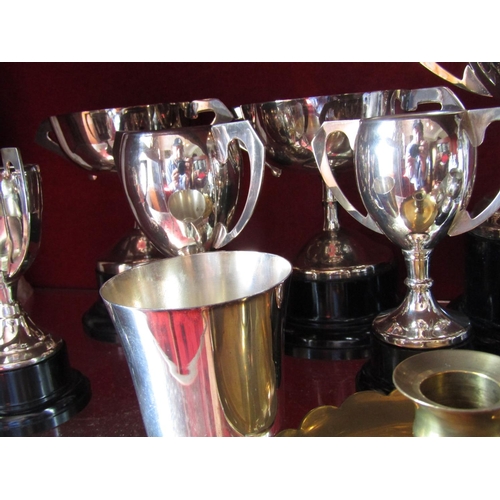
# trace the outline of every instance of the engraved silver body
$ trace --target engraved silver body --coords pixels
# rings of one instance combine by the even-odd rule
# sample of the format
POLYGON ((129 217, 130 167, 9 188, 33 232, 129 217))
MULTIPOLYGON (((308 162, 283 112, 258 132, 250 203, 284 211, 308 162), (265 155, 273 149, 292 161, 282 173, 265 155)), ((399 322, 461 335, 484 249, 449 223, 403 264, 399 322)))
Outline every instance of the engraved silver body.
POLYGON ((376 334, 388 343, 413 348, 429 348, 449 346, 465 340, 468 335, 468 321, 464 318, 454 317, 439 306, 430 293, 432 282, 428 275, 429 260, 432 249, 447 234, 452 236, 469 231, 488 219, 500 207, 500 194, 479 214, 472 219, 467 209, 474 183, 476 170, 476 149, 483 142, 485 130, 491 122, 500 119, 500 108, 469 111, 438 111, 386 117, 325 123, 314 140, 314 149, 323 179, 333 191, 338 201, 356 220, 375 231, 384 233, 391 241, 402 249, 406 261, 408 274, 406 281, 408 292, 401 306, 378 316, 373 323, 376 334), (328 135, 340 132, 346 135, 354 151, 356 176, 359 192, 367 212, 366 217, 349 202, 335 179, 335 173, 330 167, 326 151, 328 135))

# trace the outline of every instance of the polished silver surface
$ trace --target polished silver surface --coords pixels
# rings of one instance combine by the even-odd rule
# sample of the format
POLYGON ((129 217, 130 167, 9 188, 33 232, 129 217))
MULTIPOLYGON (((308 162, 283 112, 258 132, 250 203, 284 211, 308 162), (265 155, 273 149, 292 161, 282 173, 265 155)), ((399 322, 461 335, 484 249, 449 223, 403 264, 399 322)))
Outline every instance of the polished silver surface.
POLYGON ((406 281, 408 292, 401 306, 394 310, 380 315, 374 321, 375 333, 388 343, 414 348, 431 348, 453 345, 468 337, 468 321, 463 318, 455 318, 440 307, 429 292, 432 282, 428 274, 429 260, 432 249, 447 234, 453 236, 469 231, 491 217, 500 205, 500 193, 477 215, 472 218, 467 210, 475 179, 477 147, 483 142, 485 130, 490 123, 500 119, 500 107, 468 111, 439 111, 325 123, 312 143, 323 179, 332 190, 338 201, 356 220, 375 231, 382 232, 403 251, 408 273, 406 281), (367 212, 364 216, 345 196, 338 184, 328 158, 328 135, 341 132, 347 136, 355 154, 355 166, 358 189, 367 212))
POLYGON ((37 133, 36 140, 38 144, 68 159, 80 167, 93 173, 101 171, 117 171, 113 155, 113 148, 116 132, 121 131, 154 130, 163 130, 187 126, 194 120, 198 118, 199 113, 209 112, 214 114, 213 124, 222 123, 234 120, 233 114, 217 99, 206 99, 189 102, 169 103, 162 103, 85 111, 51 116, 40 125, 37 133))
POLYGON ((496 62, 468 62, 464 68, 462 78, 456 76, 438 63, 432 62, 421 62, 421 64, 432 72, 446 81, 458 87, 480 95, 499 98, 500 96, 500 63, 496 62))
POLYGON ((148 436, 254 436, 273 435, 279 428, 281 386, 282 326, 286 301, 287 279, 291 272, 291 264, 283 258, 270 254, 242 251, 230 252, 222 250, 160 260, 124 272, 108 280, 101 289, 101 294, 121 338, 132 376, 148 436))
POLYGON ((185 255, 221 248, 237 237, 251 218, 259 196, 264 173, 264 147, 250 124, 246 120, 225 124, 202 126, 151 132, 118 132, 115 147, 115 157, 129 202, 137 220, 146 235, 165 256, 185 255), (248 153, 250 176, 248 191, 244 206, 237 220, 233 220, 237 208, 244 165, 243 147, 248 153))
MULTIPOLYGON (((358 119, 395 114, 399 110, 414 111, 420 103, 437 103, 442 109, 451 110, 463 109, 462 104, 450 90, 444 87, 407 90, 401 89, 309 97, 242 105, 235 109, 235 114, 251 122, 266 148, 266 161, 275 171, 285 168, 309 171, 317 175, 318 167, 313 153, 312 140, 324 122, 351 119, 358 119)), ((368 262, 364 261, 356 248, 356 234, 349 234, 350 243, 342 245, 338 242, 347 238, 339 224, 336 198, 323 182, 324 229, 306 245, 294 265, 295 270, 302 275, 313 275, 327 279, 337 276, 372 274, 374 264, 386 263, 391 257, 384 248, 373 247, 373 254, 368 262)), ((337 170, 353 168, 352 150, 343 135, 330 136, 332 154, 328 154, 329 165, 337 170)))
POLYGON ((41 223, 42 203, 40 171, 37 165, 28 165, 24 166, 19 151, 15 148, 1 148, 2 166, 0 172, 0 371, 12 370, 40 362, 55 352, 60 343, 53 340, 51 336, 41 331, 32 321, 23 309, 17 298, 18 281, 34 259, 39 247, 41 223))
MULTIPOLYGON (((200 114, 205 113, 212 119, 212 124, 230 122, 235 118, 232 112, 218 99, 203 99, 187 102, 153 104, 85 111, 51 116, 40 125, 36 137, 36 142, 47 149, 69 160, 74 164, 88 171, 93 175, 105 171, 117 172, 113 149, 117 132, 122 131, 148 131, 165 130, 189 126, 197 122, 200 114)), ((119 241, 110 252, 97 263, 97 272, 107 276, 116 274, 132 267, 162 257, 151 242, 142 233, 142 229, 136 222, 134 227, 126 237, 119 241)))
POLYGON ((420 353, 405 360, 396 367, 393 374, 393 380, 397 389, 415 404, 415 416, 413 424, 413 435, 417 437, 463 437, 500 436, 500 357, 490 353, 459 349, 445 349, 420 353))

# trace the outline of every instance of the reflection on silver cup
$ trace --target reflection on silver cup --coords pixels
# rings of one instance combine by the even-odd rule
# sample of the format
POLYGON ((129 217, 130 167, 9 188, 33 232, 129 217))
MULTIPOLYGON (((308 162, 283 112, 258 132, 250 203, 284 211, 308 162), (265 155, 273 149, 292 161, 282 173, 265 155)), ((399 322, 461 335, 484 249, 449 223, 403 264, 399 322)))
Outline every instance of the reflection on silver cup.
POLYGON ((115 157, 130 205, 140 226, 151 241, 166 256, 173 256, 198 253, 221 248, 237 237, 251 218, 259 196, 264 173, 264 147, 249 123, 242 121, 217 125, 199 126, 161 131, 118 132, 115 147, 115 157), (237 220, 233 220, 239 197, 244 164, 242 153, 244 147, 248 153, 250 174, 250 180, 245 204, 237 220), (185 170, 181 175, 181 163, 185 170))
MULTIPOLYGON (((453 305, 463 309, 470 319, 475 331, 475 341, 483 343, 485 349, 490 349, 494 346, 498 347, 500 327, 500 299, 499 290, 497 285, 500 274, 498 267, 500 243, 499 221, 500 217, 500 212, 496 212, 485 222, 466 235, 465 286, 464 295, 460 301, 455 301, 453 305)), ((470 62, 465 65, 462 78, 458 78, 438 63, 430 62, 423 62, 424 66, 447 82, 474 93, 493 97, 497 103, 500 98, 500 62, 470 62)), ((479 204, 484 205, 484 201, 479 204)))
POLYGON ((374 179, 373 184, 373 192, 377 195, 377 199, 380 203, 381 207, 393 216, 397 216, 397 204, 394 189, 395 185, 394 178, 387 176, 383 177, 379 177, 374 179))
POLYGON ((472 219, 466 209, 473 189, 476 167, 476 148, 482 143, 485 131, 491 122, 500 119, 500 108, 468 111, 440 111, 402 115, 338 122, 325 123, 315 139, 314 145, 322 176, 341 204, 356 220, 375 231, 382 232, 403 251, 408 271, 406 282, 408 291, 404 301, 397 309, 379 314, 373 322, 375 333, 388 343, 411 348, 430 348, 451 346, 468 338, 469 323, 466 318, 444 311, 433 298, 429 288, 433 285, 428 273, 430 253, 437 243, 448 234, 452 236, 469 231, 489 218, 500 205, 500 192, 483 211, 472 219), (346 132, 355 151, 355 166, 358 189, 368 214, 364 216, 349 202, 338 185, 325 153, 326 138, 331 132, 346 132), (380 192, 376 188, 376 179, 391 177, 394 183, 392 191, 394 198, 389 207, 381 203, 380 192))
POLYGON ((131 372, 148 436, 256 436, 274 434, 279 424, 283 316, 286 305, 287 279, 291 272, 291 265, 283 258, 269 254, 241 251, 232 252, 220 251, 166 259, 134 268, 111 279, 101 288, 101 292, 122 342, 131 372))

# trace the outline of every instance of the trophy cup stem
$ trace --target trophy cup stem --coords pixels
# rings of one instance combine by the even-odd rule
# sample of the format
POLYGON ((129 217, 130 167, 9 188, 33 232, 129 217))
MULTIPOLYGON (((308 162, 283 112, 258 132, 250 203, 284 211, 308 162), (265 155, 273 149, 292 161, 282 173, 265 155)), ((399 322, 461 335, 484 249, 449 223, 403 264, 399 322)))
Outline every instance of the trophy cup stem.
POLYGON ((338 204, 334 196, 332 189, 328 188, 323 181, 323 194, 324 214, 324 218, 323 231, 338 231, 340 227, 338 217, 338 204))
POLYGON ((466 339, 468 335, 469 323, 467 319, 455 313, 453 315, 443 309, 434 298, 430 290, 433 281, 429 276, 429 265, 432 249, 422 248, 430 236, 423 233, 413 233, 407 236, 412 242, 413 248, 403 251, 407 272, 407 277, 405 281, 408 291, 403 302, 398 308, 383 313, 376 317, 373 323, 375 334, 387 343, 408 348, 434 348, 447 347, 458 344, 466 339))

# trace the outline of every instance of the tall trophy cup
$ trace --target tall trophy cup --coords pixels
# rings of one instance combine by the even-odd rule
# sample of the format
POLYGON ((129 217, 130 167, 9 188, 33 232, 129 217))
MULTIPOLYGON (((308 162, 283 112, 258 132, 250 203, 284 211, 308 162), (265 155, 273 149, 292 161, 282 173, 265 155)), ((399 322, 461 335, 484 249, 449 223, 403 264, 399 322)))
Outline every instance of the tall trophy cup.
MULTIPOLYGON (((160 130, 183 127, 197 122, 200 113, 209 112, 214 114, 213 123, 221 123, 233 120, 233 114, 219 101, 214 98, 189 102, 171 103, 104 109, 52 116, 41 124, 37 133, 37 143, 69 160, 74 164, 94 174, 107 171, 117 173, 113 152, 116 132, 121 131, 160 130)), ((139 225, 135 221, 133 229, 118 242, 107 255, 98 261, 95 268, 99 287, 109 278, 131 267, 162 257, 160 253, 144 234, 139 225)), ((103 303, 99 298, 83 316, 83 325, 87 334, 96 339, 114 342, 117 338, 116 332, 103 303)))
POLYGON ((37 327, 23 309, 17 298, 18 281, 34 259, 40 243, 42 202, 40 173, 37 165, 23 165, 18 150, 14 148, 2 148, 1 153, 3 166, 0 172, 0 387, 0 436, 22 436, 49 429, 62 423, 86 406, 90 398, 90 384, 86 378, 70 367, 65 344, 62 340, 57 340, 37 327))
MULTIPOLYGON (((365 356, 371 342, 370 328, 373 318, 380 312, 397 305, 397 267, 392 250, 383 243, 372 241, 364 234, 340 225, 336 197, 327 184, 323 183, 324 224, 322 230, 306 243, 294 261, 285 334, 287 352, 297 356, 312 357, 365 356)), ((267 161, 273 168, 309 171, 318 176, 318 167, 310 144, 324 121, 366 118, 396 113, 398 106, 405 111, 414 111, 417 101, 437 103, 444 109, 464 109, 457 98, 447 88, 431 88, 427 89, 382 91, 292 99, 240 106, 235 112, 250 121, 265 144, 267 161)), ((343 137, 330 138, 335 153, 328 156, 329 166, 339 173, 354 170, 351 149, 343 137)))
POLYGON ((408 289, 404 302, 395 309, 381 313, 373 321, 374 333, 385 343, 411 349, 429 349, 455 346, 469 338, 469 322, 466 318, 444 310, 433 297, 430 291, 432 280, 429 276, 429 260, 433 248, 446 235, 454 236, 471 230, 489 218, 500 207, 500 192, 481 213, 471 218, 467 208, 475 180, 477 147, 482 143, 486 129, 492 122, 500 119, 500 108, 466 111, 441 111, 337 122, 325 122, 312 143, 323 179, 333 191, 338 201, 356 220, 375 231, 381 232, 402 249, 408 273, 405 283, 408 289), (367 215, 363 216, 344 195, 329 164, 327 153, 327 136, 338 132, 345 133, 354 150, 357 184, 367 215))

